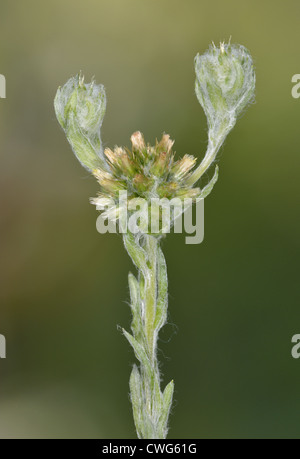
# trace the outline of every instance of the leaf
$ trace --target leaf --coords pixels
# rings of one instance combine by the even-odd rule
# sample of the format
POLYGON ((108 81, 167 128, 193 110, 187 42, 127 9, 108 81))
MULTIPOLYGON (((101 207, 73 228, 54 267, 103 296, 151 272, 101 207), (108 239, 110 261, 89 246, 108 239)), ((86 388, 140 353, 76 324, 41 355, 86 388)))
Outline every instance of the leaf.
POLYGON ((134 336, 137 340, 144 340, 144 334, 141 317, 140 304, 139 284, 137 280, 133 274, 129 273, 128 279, 129 283, 131 302, 131 307, 133 319, 131 324, 131 328, 133 332, 134 336))
POLYGON ((174 381, 172 380, 166 387, 163 393, 162 412, 162 413, 159 420, 159 431, 161 432, 162 438, 166 438, 167 430, 167 425, 169 414, 171 408, 174 390, 174 381))
POLYGON ((218 166, 216 166, 214 175, 208 184, 202 189, 200 194, 197 199, 203 199, 207 197, 211 192, 214 186, 218 179, 219 170, 218 166))
POLYGON ((129 232, 125 234, 124 233, 123 238, 124 244, 127 251, 136 267, 144 273, 146 272, 147 268, 147 258, 145 250, 137 243, 132 233, 129 232))
POLYGON ((167 268, 165 258, 161 249, 159 247, 158 256, 158 274, 157 272, 158 280, 158 295, 156 309, 156 315, 154 324, 155 330, 159 331, 165 323, 167 318, 168 296, 168 285, 167 268))
POLYGON ((159 376, 158 372, 156 372, 153 377, 153 383, 154 389, 153 387, 154 395, 154 404, 155 418, 158 419, 159 419, 160 413, 162 409, 163 397, 160 388, 159 380, 159 376))
POLYGON ((138 306, 139 296, 139 287, 138 282, 134 275, 131 273, 129 273, 128 278, 129 286, 130 290, 130 294, 132 307, 136 310, 138 306))
POLYGON ((137 341, 135 338, 123 329, 124 334, 132 346, 134 350, 136 357, 140 361, 145 372, 144 377, 151 385, 151 392, 154 396, 153 401, 154 404, 149 407, 147 406, 144 395, 142 378, 136 366, 134 366, 130 379, 130 385, 132 397, 132 402, 135 422, 137 429, 139 428, 138 435, 140 435, 144 438, 156 438, 156 423, 153 419, 159 419, 162 408, 163 401, 160 389, 158 376, 153 369, 144 349, 137 341), (139 397, 140 402, 136 399, 139 397))
POLYGON ((133 336, 126 331, 126 330, 122 329, 122 331, 134 350, 136 358, 137 358, 144 367, 148 375, 149 379, 151 379, 153 374, 153 370, 149 359, 144 348, 143 347, 133 336))
POLYGON ((142 273, 140 273, 139 278, 139 285, 140 297, 141 301, 145 300, 145 279, 142 273))
POLYGON ((142 411, 143 396, 142 385, 140 374, 138 369, 136 365, 134 365, 131 374, 129 383, 130 387, 131 399, 135 424, 137 432, 139 438, 144 438, 144 429, 142 411))

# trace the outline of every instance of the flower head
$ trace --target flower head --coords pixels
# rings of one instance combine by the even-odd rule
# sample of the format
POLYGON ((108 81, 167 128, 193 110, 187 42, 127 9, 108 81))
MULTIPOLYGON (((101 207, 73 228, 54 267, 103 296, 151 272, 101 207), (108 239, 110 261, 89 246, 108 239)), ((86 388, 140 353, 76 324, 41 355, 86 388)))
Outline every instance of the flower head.
POLYGON ((216 156, 226 137, 234 126, 238 117, 248 104, 252 102, 254 98, 255 82, 256 78, 252 59, 248 50, 241 45, 234 45, 222 43, 218 49, 214 44, 202 55, 197 54, 195 58, 195 66, 196 78, 195 89, 197 97, 206 115, 208 123, 208 145, 206 153, 201 163, 188 180, 189 185, 196 183, 215 160, 216 156))
POLYGON ((83 75, 78 75, 68 80, 64 86, 58 89, 54 103, 55 110, 58 121, 64 130, 75 154, 83 166, 90 171, 98 167, 103 167, 104 163, 100 134, 100 130, 104 117, 106 106, 106 96, 104 87, 101 85, 96 85, 94 81, 85 85, 83 75))
POLYGON ((250 53, 244 46, 221 43, 218 49, 214 44, 202 55, 198 54, 195 58, 196 86, 196 95, 206 114, 210 128, 218 127, 223 123, 227 123, 227 127, 231 130, 238 116, 254 98, 255 80, 255 75, 253 63, 250 53))
MULTIPOLYGON (((149 201, 153 198, 166 198, 171 199, 175 197, 182 199, 191 195, 191 187, 186 185, 186 180, 190 175, 191 171, 195 165, 196 159, 190 155, 186 155, 181 159, 175 161, 175 154, 172 149, 174 143, 166 133, 160 141, 156 141, 155 146, 146 143, 141 132, 137 131, 131 136, 132 150, 116 146, 114 150, 107 148, 103 151, 108 163, 108 171, 104 172, 100 169, 94 169, 93 174, 97 179, 100 185, 100 196, 106 195, 118 201, 118 191, 126 190, 128 194, 128 199, 137 198, 143 198, 149 201)), ((193 196, 196 197, 200 192, 199 188, 193 190, 193 196)), ((97 204, 97 199, 92 201, 97 204)))

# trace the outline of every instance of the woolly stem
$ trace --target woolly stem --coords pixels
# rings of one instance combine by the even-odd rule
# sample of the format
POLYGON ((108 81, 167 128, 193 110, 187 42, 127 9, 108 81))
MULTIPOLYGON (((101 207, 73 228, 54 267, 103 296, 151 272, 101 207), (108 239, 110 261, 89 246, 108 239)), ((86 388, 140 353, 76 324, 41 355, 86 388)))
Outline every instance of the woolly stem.
POLYGON ((223 123, 220 123, 219 129, 209 129, 209 140, 207 150, 205 156, 200 164, 190 176, 186 182, 188 186, 193 186, 203 175, 211 165, 214 161, 216 157, 219 150, 224 142, 226 137, 235 124, 235 120, 233 116, 227 118, 223 123))
POLYGON ((130 388, 134 419, 138 437, 145 439, 166 439, 169 413, 172 401, 174 385, 172 380, 162 393, 160 389, 160 376, 156 352, 158 332, 165 322, 167 314, 167 276, 165 260, 159 245, 159 239, 150 235, 145 235, 140 239, 136 239, 129 233, 123 236, 125 247, 138 270, 138 279, 129 273, 129 281, 133 319, 131 327, 133 336, 124 330, 124 334, 132 346, 140 363, 139 369, 135 364, 130 379, 130 388))

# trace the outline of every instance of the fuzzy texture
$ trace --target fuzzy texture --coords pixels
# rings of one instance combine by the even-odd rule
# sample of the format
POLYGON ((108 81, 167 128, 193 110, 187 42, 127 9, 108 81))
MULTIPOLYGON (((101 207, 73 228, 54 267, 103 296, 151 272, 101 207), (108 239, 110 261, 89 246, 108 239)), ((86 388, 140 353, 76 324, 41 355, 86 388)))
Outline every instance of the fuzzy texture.
MULTIPOLYGON (((187 154, 177 161, 173 149, 174 142, 167 133, 163 135, 161 140, 153 146, 146 144, 142 133, 138 131, 131 136, 132 150, 116 146, 113 150, 107 147, 103 153, 107 159, 108 170, 96 169, 92 172, 101 187, 97 197, 91 199, 92 204, 96 205, 99 210, 106 208, 102 213, 102 217, 111 220, 121 220, 126 205, 126 212, 129 218, 135 203, 142 205, 147 204, 151 205, 151 201, 157 199, 163 208, 164 202, 173 204, 170 208, 170 228, 174 223, 175 219, 179 217, 183 211, 183 201, 192 203, 207 196, 211 191, 218 178, 218 168, 210 182, 203 189, 187 184, 197 159, 187 154), (120 200, 120 191, 127 191, 126 201, 120 200)), ((157 225, 149 219, 149 224, 144 227, 144 232, 151 234, 151 226, 159 228, 154 234, 161 235, 164 228, 161 215, 155 216, 159 221, 157 225)))
POLYGON ((195 58, 195 71, 196 75, 195 90, 198 100, 203 108, 207 118, 208 126, 208 146, 205 156, 200 165, 191 176, 188 181, 189 186, 196 183, 210 166, 215 159, 218 152, 225 140, 227 136, 234 126, 238 117, 254 99, 255 84, 256 78, 252 58, 248 50, 241 45, 234 45, 221 43, 218 49, 214 44, 202 55, 198 54, 195 58))
MULTIPOLYGON (((94 174, 100 185, 99 197, 92 199, 92 203, 98 206, 107 204, 106 217, 117 219, 119 214, 118 193, 125 190, 128 195, 128 202, 137 199, 149 201, 153 198, 168 200, 190 198, 195 201, 206 197, 211 191, 218 178, 218 167, 208 185, 202 189, 194 186, 204 173, 213 163, 220 148, 239 115, 254 98, 255 76, 252 60, 248 51, 240 45, 221 44, 219 49, 213 45, 203 56, 197 55, 195 59, 196 83, 196 95, 206 114, 208 123, 208 147, 204 158, 197 169, 195 157, 186 154, 182 159, 176 160, 172 148, 174 143, 166 133, 154 146, 146 145, 143 135, 138 131, 131 136, 132 149, 116 147, 112 150, 107 148, 103 155, 100 131, 105 111, 106 98, 103 86, 94 83, 84 84, 83 78, 79 75, 69 80, 63 87, 58 89, 54 104, 57 117, 75 154, 83 166, 94 174)), ((134 365, 130 379, 130 390, 134 419, 138 437, 145 439, 165 439, 167 434, 169 413, 171 409, 174 385, 172 380, 162 392, 157 354, 157 341, 159 331, 166 322, 168 303, 168 283, 166 262, 160 246, 161 234, 147 231, 133 235, 129 230, 123 235, 124 245, 137 270, 137 277, 130 273, 129 278, 132 317, 131 334, 122 330, 133 349, 140 366, 134 365)))
MULTIPOLYGON (((186 186, 186 179, 190 176, 190 172, 195 165, 196 159, 190 155, 186 155, 180 160, 175 161, 175 154, 172 149, 174 143, 167 134, 163 135, 162 139, 153 146, 146 144, 142 133, 138 131, 131 136, 131 140, 132 146, 131 150, 120 147, 115 147, 113 151, 107 147, 104 152, 109 166, 109 171, 104 173, 101 169, 94 170, 93 173, 100 185, 100 197, 109 196, 117 202, 119 190, 127 190, 129 200, 132 198, 143 198, 148 201, 152 198, 164 198, 171 199, 175 197, 185 198, 191 197, 195 198, 200 195, 200 189, 186 186)), ((97 198, 92 202, 97 205, 97 198)))
POLYGON ((61 126, 65 132, 67 138, 77 158, 83 166, 90 172, 98 167, 106 168, 106 164, 104 160, 100 132, 106 108, 106 93, 103 85, 96 85, 94 81, 87 84, 84 83, 84 77, 79 74, 72 78, 62 87, 58 89, 54 102, 54 106, 57 118, 61 126))
POLYGON ((173 397, 174 385, 172 380, 162 392, 160 388, 160 376, 157 358, 157 339, 159 331, 165 323, 167 318, 168 296, 168 287, 167 268, 164 256, 159 245, 159 241, 156 237, 149 235, 144 236, 138 239, 129 233, 123 236, 125 247, 138 271, 137 279, 133 274, 129 273, 129 282, 131 301, 131 307, 133 320, 131 325, 132 335, 123 330, 125 336, 131 345, 140 364, 139 368, 134 364, 130 379, 130 388, 133 411, 138 437, 144 439, 166 439, 168 428, 168 419, 173 397))

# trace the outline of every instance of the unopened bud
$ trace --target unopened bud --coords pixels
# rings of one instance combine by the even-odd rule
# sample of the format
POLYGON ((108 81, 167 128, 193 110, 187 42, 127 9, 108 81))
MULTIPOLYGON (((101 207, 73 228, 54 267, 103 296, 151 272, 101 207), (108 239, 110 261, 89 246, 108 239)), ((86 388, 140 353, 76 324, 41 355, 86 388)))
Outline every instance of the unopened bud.
POLYGON ((75 154, 83 166, 90 171, 96 168, 104 166, 100 134, 100 130, 104 117, 106 106, 106 95, 103 85, 97 85, 93 82, 85 84, 83 76, 78 75, 68 80, 64 86, 58 89, 54 103, 55 110, 58 121, 64 130, 75 154))
POLYGON ((195 63, 196 81, 195 88, 197 97, 205 112, 208 122, 209 131, 208 134, 208 145, 206 153, 201 163, 198 167, 188 178, 186 183, 190 186, 197 182, 214 161, 218 152, 226 137, 236 123, 237 118, 246 107, 250 103, 254 100, 255 81, 255 73, 252 59, 248 50, 241 45, 233 45, 221 43, 220 48, 216 48, 214 44, 202 55, 198 54, 195 58, 195 63))
POLYGON ((255 75, 252 58, 248 50, 241 45, 233 45, 221 43, 220 48, 216 48, 213 44, 202 56, 198 54, 195 58, 196 86, 196 95, 206 114, 210 128, 225 128, 231 129, 235 123, 237 117, 254 98, 255 80, 255 75))

